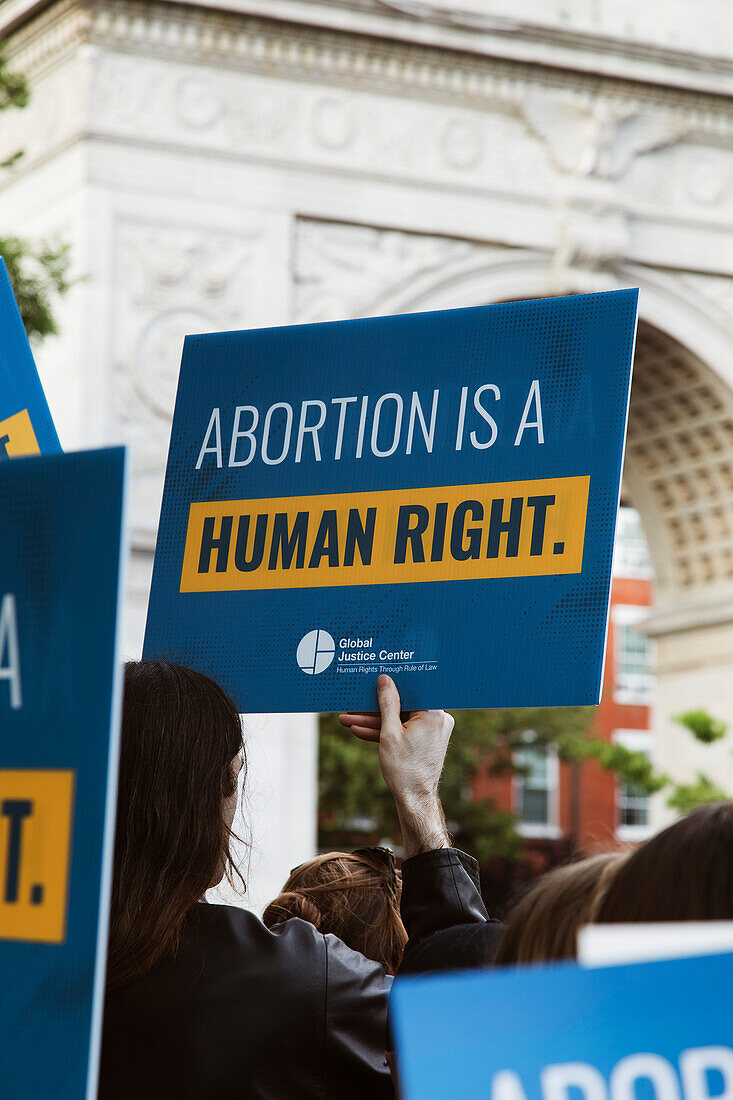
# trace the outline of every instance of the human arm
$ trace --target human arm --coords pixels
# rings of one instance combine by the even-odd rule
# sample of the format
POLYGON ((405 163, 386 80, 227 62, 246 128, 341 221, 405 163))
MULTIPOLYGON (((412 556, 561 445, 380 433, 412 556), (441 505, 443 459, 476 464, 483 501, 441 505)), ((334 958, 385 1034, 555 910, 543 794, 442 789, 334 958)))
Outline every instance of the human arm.
POLYGON ((403 887, 401 912, 409 937, 406 953, 414 948, 415 944, 435 932, 453 925, 485 922, 488 918, 479 890, 478 865, 472 857, 451 847, 438 794, 438 786, 454 719, 443 711, 413 711, 403 723, 397 687, 389 676, 380 676, 378 682, 379 714, 344 714, 340 719, 358 738, 378 743, 380 768, 395 801, 403 835, 405 858, 402 869, 403 887))
MULTIPOLYGON (((380 714, 342 714, 341 723, 362 739, 378 743, 380 769, 395 800, 405 847, 401 912, 409 936, 405 957, 435 932, 454 925, 486 922, 487 918, 478 887, 478 864, 469 856, 451 847, 438 794, 438 784, 454 719, 442 711, 414 712, 403 723, 397 689, 390 677, 380 676, 378 683, 380 714)), ((327 1017, 326 1030, 329 1095, 362 1096, 361 1088, 374 1090, 373 1096, 390 1095, 391 1084, 385 1074, 384 1051, 389 1044, 386 1035, 386 995, 391 981, 375 963, 357 956, 339 941, 327 935, 327 1017)))
POLYGON ((400 700, 396 686, 389 676, 380 675, 377 686, 380 710, 379 714, 353 713, 340 715, 340 722, 361 739, 378 743, 380 770, 394 798, 402 833, 406 859, 427 852, 451 847, 438 794, 438 785, 454 721, 451 715, 438 710, 412 712, 404 723, 400 711, 400 700))

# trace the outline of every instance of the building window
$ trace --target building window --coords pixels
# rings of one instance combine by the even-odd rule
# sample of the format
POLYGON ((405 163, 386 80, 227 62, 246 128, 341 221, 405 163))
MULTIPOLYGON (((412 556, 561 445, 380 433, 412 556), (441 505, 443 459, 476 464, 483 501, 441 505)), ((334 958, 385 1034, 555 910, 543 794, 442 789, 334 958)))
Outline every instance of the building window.
POLYGON ((653 578, 653 573, 648 545, 639 514, 635 509, 625 506, 619 507, 616 529, 613 565, 613 572, 615 576, 630 578, 649 579, 653 578))
POLYGON ((612 610, 615 639, 615 656, 614 699, 617 703, 630 705, 639 704, 645 705, 651 703, 653 692, 653 677, 651 671, 651 642, 638 628, 638 624, 649 614, 649 609, 641 605, 615 605, 612 610))
MULTIPOLYGON (((619 839, 625 841, 643 841, 651 835, 650 818, 650 796, 641 785, 630 783, 618 783, 616 800, 617 808, 617 819, 616 834, 619 839)), ((644 730, 615 730, 612 740, 630 751, 643 753, 649 759, 652 746, 652 733, 644 730)))
POLYGON ((555 838, 560 836, 558 825, 558 785, 559 771, 557 753, 547 745, 533 745, 533 735, 529 732, 526 736, 527 745, 514 751, 514 764, 523 771, 515 776, 514 791, 514 801, 518 831, 522 836, 555 838))

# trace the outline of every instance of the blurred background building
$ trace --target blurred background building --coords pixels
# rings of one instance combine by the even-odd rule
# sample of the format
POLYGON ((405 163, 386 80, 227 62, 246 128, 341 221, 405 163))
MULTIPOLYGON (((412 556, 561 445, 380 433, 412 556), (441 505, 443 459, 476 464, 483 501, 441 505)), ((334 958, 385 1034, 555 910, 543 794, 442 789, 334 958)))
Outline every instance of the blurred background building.
MULTIPOLYGON (((62 333, 39 348, 38 363, 63 444, 68 448, 121 440, 134 443, 133 559, 128 597, 127 653, 139 653, 182 337, 187 333, 449 307, 625 286, 640 286, 640 319, 624 484, 631 511, 617 563, 605 696, 596 721, 601 735, 644 745, 664 771, 683 777, 695 772, 694 742, 670 719, 694 706, 730 717, 733 677, 733 22, 729 0, 458 0, 3 0, 0 27, 9 62, 31 80, 32 104, 0 115, 0 160, 23 147, 24 158, 0 174, 0 232, 69 242, 77 281, 57 309, 62 333), (652 608, 650 579, 635 516, 639 514, 655 577, 652 608)), ((316 725, 311 716, 251 718, 255 900, 266 900, 315 843, 316 725)), ((575 780, 546 759, 512 796, 527 829, 608 830, 620 838, 641 836, 672 811, 588 771, 580 800, 569 797, 575 780)), ((705 748, 705 767, 733 791, 733 757, 724 742, 705 748)))
MULTIPOLYGON (((475 798, 491 798, 498 811, 511 811, 516 815, 518 832, 523 839, 520 865, 512 868, 500 863, 485 868, 484 877, 494 898, 506 897, 515 883, 580 853, 588 855, 622 844, 640 843, 654 832, 652 798, 643 786, 622 779, 594 759, 575 764, 561 761, 554 746, 533 743, 532 730, 527 730, 526 746, 513 753, 521 771, 511 775, 478 775, 474 785, 475 798)), ((608 637, 601 702, 594 715, 588 736, 606 743, 621 745, 652 760, 659 756, 653 722, 655 687, 653 644, 642 629, 653 608, 653 575, 648 546, 637 510, 622 503, 616 534, 608 637)))

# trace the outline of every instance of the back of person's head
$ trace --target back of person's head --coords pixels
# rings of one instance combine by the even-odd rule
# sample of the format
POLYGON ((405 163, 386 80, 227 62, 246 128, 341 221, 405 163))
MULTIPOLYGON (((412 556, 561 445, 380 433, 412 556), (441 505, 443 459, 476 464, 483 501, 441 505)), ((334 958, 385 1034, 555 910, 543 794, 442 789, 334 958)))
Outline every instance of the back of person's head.
POLYGON ((199 673, 168 662, 129 662, 125 669, 118 796, 108 963, 108 985, 113 988, 141 976, 177 944, 184 918, 209 887, 235 872, 230 850, 231 826, 237 790, 238 757, 243 752, 241 724, 235 705, 216 683, 199 673))
POLYGON ((590 921, 606 890, 626 858, 624 853, 612 852, 601 854, 553 869, 534 881, 511 910, 507 918, 504 936, 495 959, 497 966, 575 958, 577 953, 577 934, 580 927, 590 921))
POLYGON ((651 838, 632 853, 613 881, 597 911, 595 918, 598 923, 687 921, 694 920, 733 920, 733 802, 726 801, 700 807, 651 838))
POLYGON ((319 856, 299 866, 292 871, 280 895, 269 904, 263 915, 263 921, 269 928, 292 917, 299 917, 310 922, 322 933, 332 933, 353 949, 382 964, 388 972, 395 972, 408 937, 400 916, 401 877, 394 864, 392 853, 382 848, 366 848, 350 853, 334 852, 319 856))

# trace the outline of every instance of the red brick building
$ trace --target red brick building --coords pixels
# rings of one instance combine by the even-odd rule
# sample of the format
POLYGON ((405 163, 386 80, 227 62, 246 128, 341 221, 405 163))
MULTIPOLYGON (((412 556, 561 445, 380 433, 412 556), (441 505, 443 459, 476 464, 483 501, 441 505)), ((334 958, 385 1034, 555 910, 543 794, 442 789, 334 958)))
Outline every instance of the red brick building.
MULTIPOLYGON (((527 732, 527 748, 517 755, 530 774, 517 779, 481 777, 475 783, 476 797, 493 797, 498 808, 512 810, 518 818, 518 828, 524 839, 525 857, 519 877, 535 873, 575 853, 589 854, 619 843, 643 840, 648 834, 648 799, 644 791, 619 783, 594 760, 577 767, 559 762, 555 753, 543 747, 533 747, 531 731, 527 732)), ((602 700, 596 714, 592 735, 602 740, 619 742, 636 751, 650 752, 652 740, 650 713, 653 688, 650 646, 645 636, 633 628, 647 613, 652 601, 652 575, 647 546, 637 512, 624 506, 619 513, 613 575, 608 642, 606 651, 602 700)))

